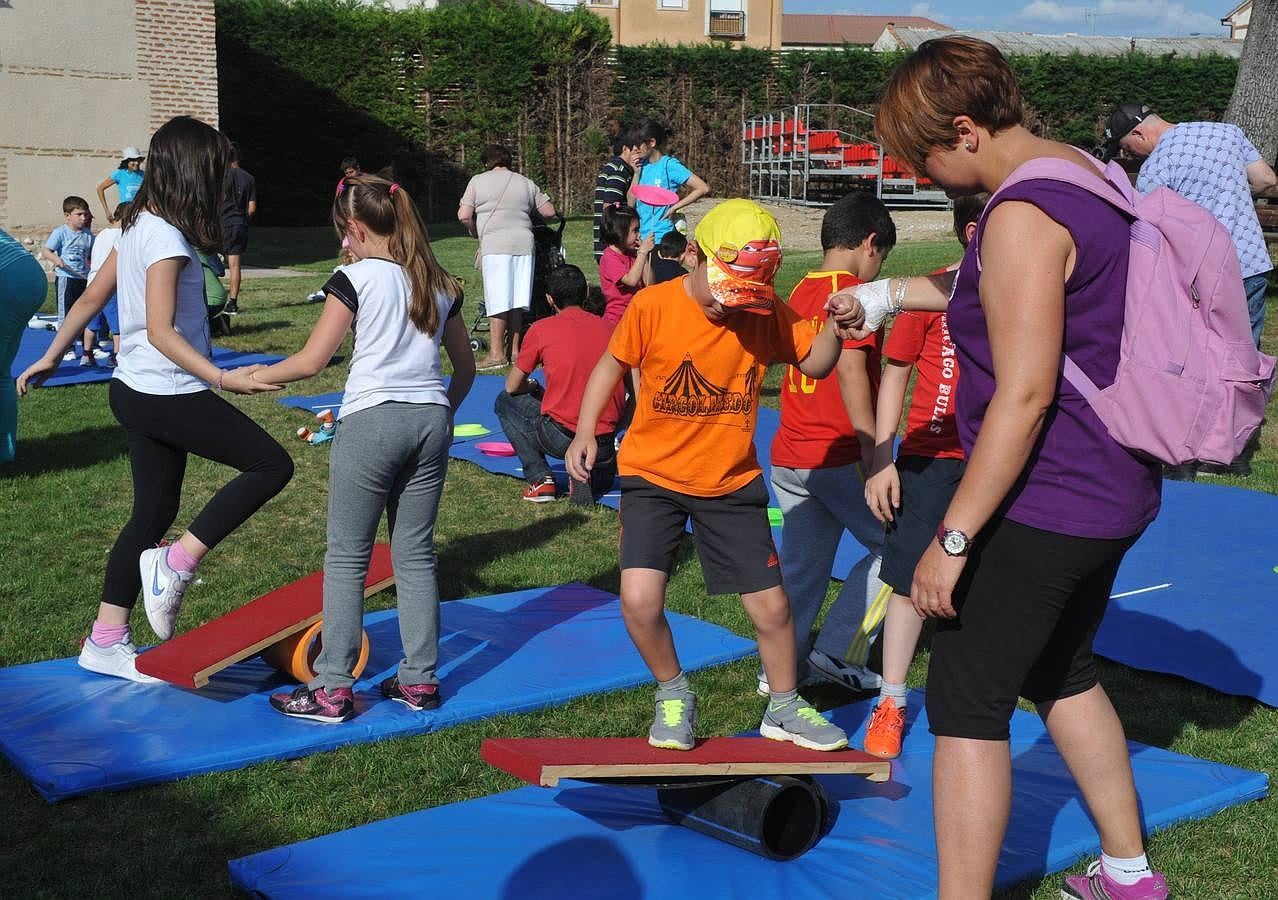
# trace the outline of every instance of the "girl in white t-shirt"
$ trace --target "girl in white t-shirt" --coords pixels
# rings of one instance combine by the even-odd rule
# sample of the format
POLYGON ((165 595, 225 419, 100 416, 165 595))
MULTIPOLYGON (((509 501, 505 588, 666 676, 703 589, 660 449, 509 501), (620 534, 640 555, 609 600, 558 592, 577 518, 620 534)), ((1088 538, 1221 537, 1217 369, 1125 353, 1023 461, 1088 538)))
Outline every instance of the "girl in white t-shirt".
POLYGON ((253 373, 254 378, 278 384, 311 377, 328 365, 349 330, 355 333, 347 384, 330 453, 328 544, 325 558, 322 647, 311 683, 270 697, 271 705, 285 715, 333 724, 354 715, 353 686, 361 642, 364 586, 375 535, 383 510, 388 516, 404 655, 395 674, 381 682, 380 693, 415 710, 434 709, 440 703, 437 673, 439 605, 433 533, 452 440, 452 413, 472 386, 476 367, 461 312, 462 286, 437 263, 413 201, 399 185, 374 175, 355 175, 339 182, 332 217, 357 262, 339 268, 325 285, 325 307, 304 348, 286 360, 253 373), (440 355, 441 341, 454 368, 451 381, 445 382, 440 355))
POLYGON ((141 587, 148 621, 161 641, 169 638, 185 591, 201 558, 286 485, 294 472, 291 458, 275 439, 214 391, 254 393, 279 387, 249 376, 260 365, 224 371, 212 363, 202 272, 195 249, 216 252, 221 243, 221 192, 229 157, 229 143, 219 132, 192 117, 174 117, 152 137, 147 177, 123 217, 121 236, 80 303, 73 307, 46 355, 21 375, 20 387, 39 382, 56 368, 63 350, 103 307, 115 288, 119 308, 118 361, 108 393, 112 411, 125 430, 133 478, 133 513, 111 549, 97 618, 78 660, 85 669, 144 682, 157 680, 138 672, 128 622, 141 587), (218 490, 174 544, 157 546, 176 518, 189 453, 236 468, 240 474, 218 490))

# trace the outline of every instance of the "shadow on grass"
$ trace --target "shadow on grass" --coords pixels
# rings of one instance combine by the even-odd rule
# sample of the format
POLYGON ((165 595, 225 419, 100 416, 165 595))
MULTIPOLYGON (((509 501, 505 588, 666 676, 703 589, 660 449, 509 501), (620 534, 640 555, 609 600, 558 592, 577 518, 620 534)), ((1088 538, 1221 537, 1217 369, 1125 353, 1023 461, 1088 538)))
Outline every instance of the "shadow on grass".
MULTIPOLYGON (((532 587, 527 579, 505 579, 488 577, 485 573, 487 564, 503 557, 540 549, 557 542, 568 532, 587 521, 586 512, 566 511, 522 526, 439 540, 439 590, 442 597, 457 598, 498 593, 532 587)), ((588 575, 584 573, 577 580, 588 583, 599 577, 599 573, 588 575)), ((606 565, 615 570, 615 560, 609 558, 606 565)))
POLYGON ((32 439, 19 438, 15 462, 0 467, 0 478, 22 475, 38 475, 56 472, 91 468, 102 462, 115 459, 128 453, 124 430, 120 427, 112 425, 59 433, 32 439))
POLYGON ((254 321, 245 322, 243 317, 237 317, 233 325, 232 338, 238 335, 245 335, 262 333, 293 327, 294 323, 284 320, 277 320, 253 322, 254 321))

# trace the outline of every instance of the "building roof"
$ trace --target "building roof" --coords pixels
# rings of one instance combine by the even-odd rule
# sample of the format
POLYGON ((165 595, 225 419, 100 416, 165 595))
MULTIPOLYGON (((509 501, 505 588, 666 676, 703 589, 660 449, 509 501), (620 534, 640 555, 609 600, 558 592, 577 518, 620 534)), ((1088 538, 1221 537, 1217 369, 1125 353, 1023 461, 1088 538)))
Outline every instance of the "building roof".
POLYGON ((1217 55, 1237 58, 1241 55, 1242 41, 1219 37, 1132 38, 1117 36, 1069 34, 1050 35, 1024 32, 958 31, 894 26, 886 28, 872 48, 879 51, 902 50, 913 51, 924 41, 950 34, 965 34, 991 43, 1004 53, 1011 55, 1066 55, 1076 52, 1084 55, 1115 56, 1134 51, 1160 56, 1172 54, 1183 57, 1217 55))
POLYGON ((1220 20, 1222 24, 1230 24, 1233 19, 1241 14, 1245 10, 1249 11, 1252 4, 1252 0, 1244 0, 1220 20))
POLYGON ((889 25, 894 25, 949 31, 949 26, 923 17, 903 15, 842 15, 782 14, 782 46, 837 46, 844 43, 867 46, 872 45, 889 25))

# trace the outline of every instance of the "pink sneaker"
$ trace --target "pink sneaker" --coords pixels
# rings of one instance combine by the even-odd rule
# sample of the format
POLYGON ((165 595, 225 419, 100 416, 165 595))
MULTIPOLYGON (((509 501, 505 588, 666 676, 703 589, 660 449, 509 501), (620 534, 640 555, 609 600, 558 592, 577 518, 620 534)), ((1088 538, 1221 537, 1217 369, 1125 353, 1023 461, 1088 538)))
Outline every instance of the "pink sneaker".
POLYGON ((1166 900, 1172 896, 1162 872, 1154 872, 1133 885, 1122 885, 1102 871, 1101 863, 1098 858, 1090 864, 1085 875, 1067 876, 1061 892, 1061 900, 1166 900))

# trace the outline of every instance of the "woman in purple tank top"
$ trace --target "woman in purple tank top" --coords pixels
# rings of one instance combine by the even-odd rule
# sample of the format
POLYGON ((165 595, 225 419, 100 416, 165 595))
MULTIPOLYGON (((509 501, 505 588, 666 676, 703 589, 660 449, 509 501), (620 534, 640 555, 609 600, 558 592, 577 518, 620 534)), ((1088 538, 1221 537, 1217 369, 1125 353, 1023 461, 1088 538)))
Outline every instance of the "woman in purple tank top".
POLYGON ((1112 384, 1118 360, 1128 259, 1128 225, 1111 207, 1079 188, 1060 182, 1031 179, 994 194, 1021 165, 1036 159, 1058 157, 1096 174, 1079 150, 1034 136, 1022 124, 1022 98, 1006 61, 991 44, 957 35, 925 42, 894 71, 878 111, 875 128, 887 150, 943 186, 951 197, 989 191, 993 196, 957 275, 882 281, 854 289, 871 328, 901 308, 944 310, 961 360, 955 412, 969 463, 936 538, 915 569, 911 599, 919 615, 937 620, 927 684, 927 714, 936 739, 933 778, 940 895, 942 899, 990 897, 1011 803, 1009 721, 1019 695, 1033 701, 1080 788, 1101 835, 1102 858, 1085 874, 1067 877, 1061 896, 1083 900, 1161 900, 1169 895, 1165 880, 1147 864, 1124 730, 1097 677, 1092 647, 1122 557, 1159 510, 1159 468, 1140 461, 1114 442, 1084 400, 1060 377, 1065 352, 1100 385, 1112 384))

